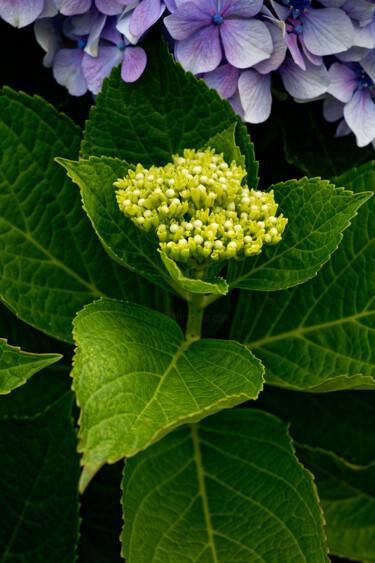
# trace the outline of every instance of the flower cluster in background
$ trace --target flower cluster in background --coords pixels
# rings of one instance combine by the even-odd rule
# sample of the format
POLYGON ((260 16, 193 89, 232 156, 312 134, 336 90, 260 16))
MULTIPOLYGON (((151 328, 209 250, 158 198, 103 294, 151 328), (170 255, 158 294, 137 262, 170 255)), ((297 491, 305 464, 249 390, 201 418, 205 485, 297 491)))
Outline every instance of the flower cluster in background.
POLYGON ((147 64, 146 52, 139 45, 150 27, 163 16, 164 26, 174 43, 174 54, 185 69, 202 78, 224 98, 228 98, 234 109, 248 123, 262 123, 270 116, 272 101, 272 88, 283 88, 299 102, 324 98, 323 113, 328 122, 339 120, 337 136, 354 132, 359 147, 375 141, 375 0, 212 0, 0 0, 0 17, 15 26, 21 27, 34 22, 36 39, 45 51, 44 64, 52 67, 55 80, 66 87, 72 95, 79 96, 89 90, 96 95, 100 90, 104 77, 109 75, 112 67, 122 63, 121 76, 127 82, 133 82, 140 77, 147 64))

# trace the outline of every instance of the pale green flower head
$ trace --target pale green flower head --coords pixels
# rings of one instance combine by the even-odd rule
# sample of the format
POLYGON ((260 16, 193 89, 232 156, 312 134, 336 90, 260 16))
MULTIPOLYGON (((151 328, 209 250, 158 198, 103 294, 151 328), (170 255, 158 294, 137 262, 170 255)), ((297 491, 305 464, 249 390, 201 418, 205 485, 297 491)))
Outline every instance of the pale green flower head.
POLYGON ((233 160, 230 165, 224 161, 223 154, 215 154, 215 149, 208 148, 204 150, 184 149, 183 156, 173 155, 172 162, 163 167, 151 166, 148 170, 139 163, 134 171, 130 169, 126 177, 115 182, 118 203, 121 211, 141 229, 147 232, 154 231, 158 237, 160 248, 173 260, 185 263, 192 267, 201 267, 233 258, 239 260, 259 254, 264 245, 274 245, 279 243, 288 219, 276 215, 278 206, 275 202, 273 191, 267 192, 256 191, 241 183, 247 172, 233 160))

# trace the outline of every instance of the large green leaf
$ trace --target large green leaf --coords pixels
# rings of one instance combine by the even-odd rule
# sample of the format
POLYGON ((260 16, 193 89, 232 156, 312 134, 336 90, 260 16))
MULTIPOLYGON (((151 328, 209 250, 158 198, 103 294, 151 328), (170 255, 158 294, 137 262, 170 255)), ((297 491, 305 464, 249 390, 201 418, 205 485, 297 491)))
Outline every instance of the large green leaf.
POLYGON ((235 114, 228 101, 220 98, 216 91, 207 87, 203 80, 197 80, 190 72, 186 73, 180 64, 175 62, 166 45, 162 43, 158 31, 156 37, 153 33, 142 45, 147 51, 147 69, 135 83, 126 83, 122 80, 119 68, 113 69, 109 78, 104 81, 103 88, 91 110, 82 145, 82 154, 84 158, 104 155, 125 160, 130 163, 141 163, 145 166, 155 165, 162 166, 169 162, 172 154, 180 153, 184 148, 201 148, 210 138, 228 128, 232 123, 237 122, 235 135, 236 143, 245 158, 249 186, 255 188, 258 182, 257 175, 258 167, 246 128, 235 114))
POLYGON ((312 477, 297 461, 285 424, 268 413, 247 409, 236 409, 222 412, 199 423, 181 428, 140 454, 126 461, 123 498, 125 526, 123 536, 124 554, 128 563, 164 563, 167 555, 169 561, 211 563, 257 563, 264 560, 268 563, 293 562, 319 563, 328 561, 323 530, 323 519, 312 477))
POLYGON ((370 429, 375 428, 375 393, 360 391, 342 391, 324 394, 319 394, 298 392, 267 386, 254 405, 254 407, 266 410, 291 423, 290 432, 293 439, 297 442, 317 448, 329 450, 353 464, 365 465, 375 460, 375 435, 370 429))
POLYGON ((6 340, 0 338, 0 395, 9 393, 12 390, 24 384, 32 375, 50 365, 60 360, 62 356, 57 354, 35 354, 22 351, 20 348, 9 345, 6 340))
POLYGON ((157 236, 150 236, 135 226, 133 222, 124 216, 117 203, 114 182, 126 175, 129 166, 126 162, 105 157, 100 158, 92 157, 88 160, 82 160, 75 162, 62 159, 57 161, 66 168, 71 178, 80 186, 84 207, 98 236, 109 255, 121 265, 136 271, 144 277, 166 289, 171 289, 172 281, 165 268, 157 251, 158 241, 157 236))
POLYGON ((342 233, 350 224, 350 220, 355 216, 358 209, 372 194, 354 194, 350 191, 335 187, 319 178, 310 179, 305 178, 278 184, 269 188, 274 190, 275 201, 280 205, 278 211, 289 219, 281 242, 275 246, 263 247, 262 252, 258 257, 240 261, 230 260, 226 278, 231 288, 237 287, 250 290, 271 291, 289 288, 305 282, 316 275, 324 263, 328 261, 331 255, 337 248, 342 238, 342 233))
MULTIPOLYGON (((329 263, 321 271, 318 277, 301 287, 277 294, 269 294, 258 292, 242 292, 233 324, 231 337, 246 344, 263 362, 266 368, 266 381, 271 384, 292 389, 323 392, 345 389, 375 389, 375 199, 371 198, 360 210, 351 227, 345 233, 343 241, 329 263)), ((358 192, 375 184, 375 163, 370 163, 338 179, 340 183, 358 192)))
POLYGON ((78 537, 78 501, 77 486, 79 474, 79 460, 76 451, 76 436, 71 417, 72 396, 70 392, 41 414, 33 418, 10 418, 0 421, 0 477, 1 481, 0 496, 1 513, 0 536, 1 561, 25 563, 48 561, 66 562, 75 560, 75 550, 78 537))
POLYGON ((84 466, 81 482, 82 489, 105 461, 114 462, 125 456, 131 456, 155 442, 181 424, 196 421, 225 408, 229 408, 258 396, 263 384, 263 368, 258 360, 243 346, 235 342, 216 340, 205 340, 185 341, 180 327, 166 316, 141 306, 104 299, 88 306, 79 313, 74 323, 74 336, 77 348, 72 375, 78 403, 81 408, 80 425, 80 451, 84 453, 82 462, 84 466))
POLYGON ((318 175, 328 178, 341 174, 353 166, 363 164, 373 158, 373 149, 371 145, 361 148, 357 146, 354 135, 337 138, 335 133, 338 123, 328 124, 323 118, 321 104, 296 104, 292 99, 285 102, 273 102, 278 113, 279 129, 283 137, 285 154, 288 162, 297 165, 307 176, 314 176, 318 175))
POLYGON ((6 88, 0 92, 0 297, 7 306, 23 320, 43 331, 68 342, 72 341, 71 324, 75 314, 85 304, 101 296, 119 297, 133 300, 150 305, 155 290, 141 282, 131 273, 126 273, 109 259, 93 233, 90 224, 81 207, 79 192, 67 177, 63 169, 53 161, 54 157, 77 158, 81 138, 80 131, 66 116, 57 113, 49 104, 37 97, 33 98, 6 88))
POLYGON ((354 560, 369 563, 375 563, 375 462, 365 466, 353 465, 332 453, 324 450, 310 448, 306 446, 299 446, 297 450, 298 456, 309 469, 315 474, 319 497, 323 508, 326 524, 327 543, 331 553, 354 560))

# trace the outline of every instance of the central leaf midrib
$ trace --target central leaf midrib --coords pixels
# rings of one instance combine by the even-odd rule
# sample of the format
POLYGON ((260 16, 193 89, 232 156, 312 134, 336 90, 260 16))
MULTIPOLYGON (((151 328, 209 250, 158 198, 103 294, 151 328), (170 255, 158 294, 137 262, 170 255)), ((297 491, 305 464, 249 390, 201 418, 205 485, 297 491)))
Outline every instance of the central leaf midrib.
POLYGON ((192 441, 193 442, 194 456, 196 466, 199 489, 199 492, 202 499, 202 503, 207 532, 212 553, 214 563, 219 563, 214 540, 214 531, 212 526, 210 513, 207 498, 204 476, 204 470, 202 464, 201 452, 199 446, 198 425, 195 423, 190 425, 192 441))
MULTIPOLYGON (((317 324, 309 327, 302 327, 273 336, 269 336, 258 340, 248 342, 245 345, 250 348, 259 348, 271 343, 289 338, 301 338, 303 334, 320 330, 354 321, 360 318, 375 314, 375 311, 367 311, 367 310, 357 314, 324 323, 317 324)), ((368 331, 375 330, 369 327, 368 326, 368 331)), ((311 344, 315 344, 312 340, 311 344)))

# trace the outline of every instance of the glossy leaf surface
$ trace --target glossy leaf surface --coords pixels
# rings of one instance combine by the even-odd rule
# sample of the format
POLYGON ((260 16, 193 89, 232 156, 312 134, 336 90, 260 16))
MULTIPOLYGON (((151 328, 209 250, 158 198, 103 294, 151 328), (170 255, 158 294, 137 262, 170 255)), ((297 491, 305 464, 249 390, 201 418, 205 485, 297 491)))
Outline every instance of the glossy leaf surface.
POLYGON ((212 563, 260 562, 277 563, 281 560, 304 562, 328 562, 323 531, 323 520, 311 474, 304 470, 297 460, 285 425, 278 419, 262 411, 235 409, 222 412, 199 423, 181 428, 126 463, 123 487, 124 522, 123 551, 128 563, 164 563, 167 552, 170 561, 212 563))
POLYGON ((150 445, 184 423, 196 421, 225 408, 229 408, 258 396, 263 384, 263 368, 259 361, 243 346, 235 342, 219 340, 205 340, 185 341, 180 327, 164 315, 137 305, 108 300, 102 300, 88 306, 79 313, 74 323, 74 332, 77 348, 72 375, 78 403, 81 408, 80 427, 80 451, 84 452, 83 459, 84 469, 81 480, 82 489, 103 463, 116 461, 125 456, 131 456, 150 445))

